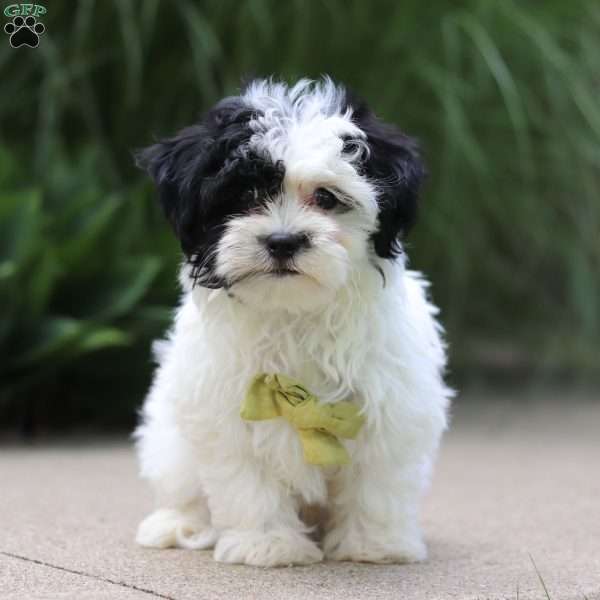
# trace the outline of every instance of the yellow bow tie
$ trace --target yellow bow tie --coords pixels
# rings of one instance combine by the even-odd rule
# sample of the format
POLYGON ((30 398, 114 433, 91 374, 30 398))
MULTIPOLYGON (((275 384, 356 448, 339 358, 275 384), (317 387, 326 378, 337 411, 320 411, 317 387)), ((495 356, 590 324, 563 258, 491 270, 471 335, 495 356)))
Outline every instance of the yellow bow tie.
POLYGON ((344 401, 333 404, 321 404, 316 397, 296 381, 281 374, 264 374, 255 375, 250 385, 241 408, 241 417, 245 420, 256 421, 282 417, 295 427, 299 434, 306 462, 321 466, 328 466, 346 464, 350 459, 347 451, 337 437, 354 439, 365 421, 356 404, 344 401))

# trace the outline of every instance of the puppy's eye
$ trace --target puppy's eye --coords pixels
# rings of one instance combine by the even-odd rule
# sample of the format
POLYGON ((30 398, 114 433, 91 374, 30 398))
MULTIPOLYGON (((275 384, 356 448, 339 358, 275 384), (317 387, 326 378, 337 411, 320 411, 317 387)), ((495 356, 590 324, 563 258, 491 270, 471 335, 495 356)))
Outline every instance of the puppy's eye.
POLYGON ((313 197, 315 204, 324 210, 331 210, 335 208, 339 205, 339 200, 333 193, 328 190, 324 188, 318 188, 313 192, 313 197))

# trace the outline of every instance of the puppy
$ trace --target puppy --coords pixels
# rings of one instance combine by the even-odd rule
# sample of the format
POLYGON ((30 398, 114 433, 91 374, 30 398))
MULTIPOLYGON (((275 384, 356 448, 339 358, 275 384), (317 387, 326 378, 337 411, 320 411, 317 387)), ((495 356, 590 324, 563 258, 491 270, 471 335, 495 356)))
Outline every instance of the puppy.
POLYGON ((154 347, 158 367, 135 434, 142 475, 156 491, 158 508, 139 525, 137 543, 152 547, 213 548, 216 561, 264 566, 314 563, 326 559, 383 563, 420 561, 427 555, 418 520, 420 497, 428 481, 442 432, 446 427, 450 391, 442 379, 446 360, 436 308, 427 300, 427 284, 418 272, 407 270, 402 241, 415 220, 418 191, 425 172, 415 142, 395 128, 378 120, 365 104, 327 77, 317 82, 302 80, 292 87, 272 80, 253 80, 239 96, 224 98, 198 123, 138 153, 138 163, 154 179, 162 207, 179 240, 185 258, 179 275, 183 293, 171 333, 154 347), (339 440, 349 458, 348 464, 321 466, 306 461, 297 427, 283 417, 251 422, 240 417, 240 408, 252 379, 259 373, 280 374, 298 381, 324 406, 351 402, 364 421, 356 438, 339 440), (309 505, 325 506, 329 514, 320 546, 299 514, 309 505))

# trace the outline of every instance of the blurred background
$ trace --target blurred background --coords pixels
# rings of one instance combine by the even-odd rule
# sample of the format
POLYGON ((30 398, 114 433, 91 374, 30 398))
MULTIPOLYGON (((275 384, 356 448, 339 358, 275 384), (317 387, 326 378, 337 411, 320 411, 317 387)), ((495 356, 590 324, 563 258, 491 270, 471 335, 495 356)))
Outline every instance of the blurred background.
POLYGON ((10 48, 8 36, 0 37, 0 405, 0 426, 27 436, 71 428, 131 428, 151 377, 150 342, 167 329, 177 298, 178 247, 156 204, 150 183, 133 167, 132 150, 190 123, 221 96, 238 92, 241 78, 274 74, 290 81, 328 73, 365 97, 378 114, 421 140, 430 174, 423 196, 420 222, 408 240, 412 266, 427 273, 447 331, 451 357, 450 380, 458 388, 597 385, 600 381, 600 4, 595 0, 527 2, 506 0, 362 1, 334 0, 94 1, 46 2, 45 30, 38 48, 10 48))

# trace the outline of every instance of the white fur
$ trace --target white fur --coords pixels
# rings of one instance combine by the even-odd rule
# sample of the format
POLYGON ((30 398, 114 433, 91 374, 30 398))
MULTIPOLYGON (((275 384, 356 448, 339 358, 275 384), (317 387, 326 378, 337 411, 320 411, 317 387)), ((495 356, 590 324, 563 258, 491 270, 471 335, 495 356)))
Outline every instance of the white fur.
POLYGON ((305 82, 289 91, 267 82, 249 89, 248 98, 266 113, 256 124, 253 143, 287 165, 283 191, 261 211, 232 219, 215 253, 218 274, 239 282, 224 290, 191 289, 188 266, 182 268, 183 297, 169 338, 157 345, 158 371, 143 410, 143 421, 136 433, 142 476, 154 484, 159 508, 140 525, 137 541, 146 546, 212 547, 216 560, 264 566, 311 563, 323 558, 379 562, 403 562, 424 559, 426 552, 418 522, 419 499, 427 483, 446 419, 450 391, 441 379, 446 359, 434 306, 427 301, 426 284, 418 273, 405 270, 404 260, 381 260, 370 251, 369 236, 377 227, 376 189, 353 168, 357 155, 343 155, 340 133, 362 134, 339 109, 335 90, 325 82, 311 95, 303 94, 305 82), (249 381, 259 372, 283 373, 299 380, 325 402, 352 400, 362 408, 367 420, 356 441, 343 441, 353 458, 349 466, 326 470, 304 462, 297 433, 282 419, 251 423, 243 421, 238 413, 249 381), (275 231, 309 232, 312 246, 295 261, 300 275, 277 278, 269 274, 270 260, 259 238, 275 231), (297 514, 303 504, 326 504, 331 514, 321 548, 308 537, 309 530, 297 514), (317 186, 331 186, 350 201, 354 209, 331 215, 310 205, 310 195, 317 186))

